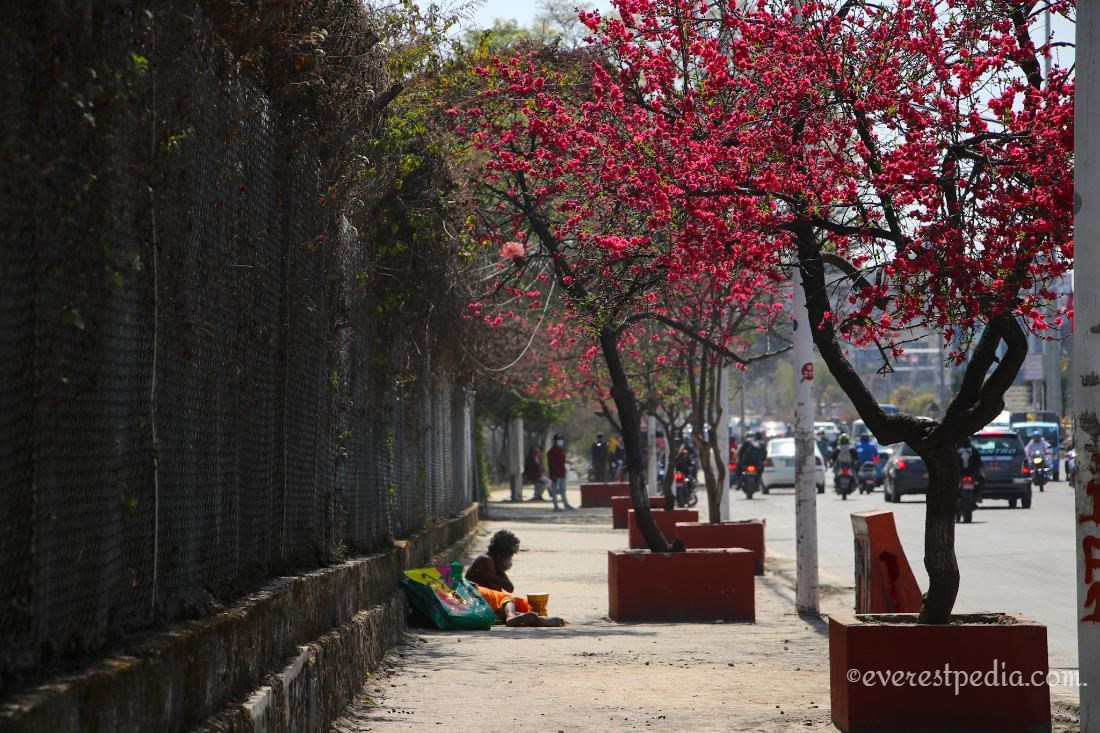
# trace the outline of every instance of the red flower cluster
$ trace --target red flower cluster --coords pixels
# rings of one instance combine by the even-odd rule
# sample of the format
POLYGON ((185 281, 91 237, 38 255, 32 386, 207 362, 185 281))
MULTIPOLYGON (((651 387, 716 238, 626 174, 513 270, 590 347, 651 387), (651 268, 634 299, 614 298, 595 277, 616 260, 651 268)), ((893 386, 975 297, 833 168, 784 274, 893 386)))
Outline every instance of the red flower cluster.
MULTIPOLYGON (((1052 282, 1069 268, 1072 255, 1072 79, 1064 68, 1042 76, 1040 50, 1030 42, 1032 19, 1011 0, 901 0, 892 6, 860 2, 806 2, 796 15, 788 2, 761 0, 745 11, 732 1, 716 5, 683 0, 617 0, 618 19, 586 11, 580 17, 593 33, 589 71, 557 67, 536 55, 494 60, 481 70, 482 96, 456 119, 485 162, 481 177, 503 206, 507 227, 488 236, 527 240, 527 255, 543 254, 567 293, 579 299, 604 297, 612 316, 664 306, 690 291, 702 307, 738 308, 775 289, 790 262, 819 256, 838 266, 838 293, 819 325, 834 327, 852 342, 892 341, 902 328, 927 324, 951 336, 972 331, 998 315, 1013 313, 1040 332, 1063 314, 1051 313, 1052 282)), ((1072 13, 1072 2, 1058 2, 1054 12, 1072 13)))

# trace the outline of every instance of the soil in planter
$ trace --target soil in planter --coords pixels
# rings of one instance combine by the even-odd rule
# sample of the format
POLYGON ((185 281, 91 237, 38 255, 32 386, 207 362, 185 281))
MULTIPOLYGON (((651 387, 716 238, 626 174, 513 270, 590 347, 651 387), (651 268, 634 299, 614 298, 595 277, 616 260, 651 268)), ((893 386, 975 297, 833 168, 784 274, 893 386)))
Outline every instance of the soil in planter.
MULTIPOLYGON (((960 614, 952 616, 950 625, 1014 625, 1018 623, 1017 619, 1009 615, 998 613, 976 613, 974 614, 960 614)), ((857 614, 856 618, 864 623, 903 625, 917 625, 917 617, 913 615, 871 614, 857 614)))

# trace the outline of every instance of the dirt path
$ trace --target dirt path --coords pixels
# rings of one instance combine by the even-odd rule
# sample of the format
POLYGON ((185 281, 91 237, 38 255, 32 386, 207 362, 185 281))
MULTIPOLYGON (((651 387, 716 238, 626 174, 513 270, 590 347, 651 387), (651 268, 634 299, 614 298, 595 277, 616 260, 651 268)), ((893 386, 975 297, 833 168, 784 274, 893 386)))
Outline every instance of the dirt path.
MULTIPOLYGON (((381 730, 501 731, 523 729, 542 731, 755 731, 766 733, 793 731, 836 731, 829 714, 828 653, 825 621, 806 621, 793 612, 793 595, 786 580, 789 561, 772 561, 768 576, 756 580, 756 624, 619 624, 607 620, 606 550, 626 547, 626 532, 611 530, 608 509, 553 514, 547 504, 494 504, 472 552, 484 552, 490 533, 505 527, 519 534, 523 545, 511 573, 519 592, 550 592, 550 612, 571 620, 565 629, 517 629, 494 627, 491 631, 452 633, 415 629, 332 729, 341 733, 381 730)), ((1068 733, 1076 728, 1056 726, 1055 731, 1068 733)))

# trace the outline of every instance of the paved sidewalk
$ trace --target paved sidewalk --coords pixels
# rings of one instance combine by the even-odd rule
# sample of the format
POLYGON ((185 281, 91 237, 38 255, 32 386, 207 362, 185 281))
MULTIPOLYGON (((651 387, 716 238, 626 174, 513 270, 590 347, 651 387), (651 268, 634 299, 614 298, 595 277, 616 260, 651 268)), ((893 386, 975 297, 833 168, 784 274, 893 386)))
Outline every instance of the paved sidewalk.
MULTIPOLYGON (((552 513, 548 502, 515 504, 493 501, 472 554, 483 553, 491 533, 504 527, 518 533, 523 545, 510 574, 520 592, 550 592, 550 613, 568 618, 572 625, 561 629, 512 629, 498 626, 487 632, 453 633, 414 629, 332 729, 341 733, 380 730, 508 731, 524 729, 542 731, 755 731, 763 733, 794 731, 836 731, 829 717, 827 622, 801 619, 794 611, 791 560, 769 559, 768 575, 756 580, 756 624, 619 624, 607 620, 607 550, 627 547, 626 531, 611 529, 608 508, 552 513)), ((825 589, 824 609, 845 607, 849 588, 825 589)), ((1055 724, 1057 733, 1077 730, 1055 724)), ((577 505, 580 497, 574 490, 569 499, 577 505)))

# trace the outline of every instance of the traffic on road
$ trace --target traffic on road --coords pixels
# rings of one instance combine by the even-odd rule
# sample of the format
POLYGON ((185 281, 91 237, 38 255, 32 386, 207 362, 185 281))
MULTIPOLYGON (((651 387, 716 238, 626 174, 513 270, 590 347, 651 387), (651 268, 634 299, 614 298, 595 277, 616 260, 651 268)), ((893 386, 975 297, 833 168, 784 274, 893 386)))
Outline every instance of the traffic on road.
MULTIPOLYGON (((956 552, 963 581, 957 605, 959 610, 978 611, 1001 608, 1018 610, 1048 625, 1051 668, 1076 668, 1077 658, 1074 491, 1065 479, 1074 472, 1072 451, 1066 450, 1066 436, 1052 421, 1028 419, 1027 414, 1004 414, 959 448, 962 479, 958 520, 963 526, 956 531, 956 552)), ((817 512, 819 563, 824 583, 851 588, 855 574, 851 513, 881 508, 891 508, 907 556, 922 588, 927 587, 927 575, 923 567, 925 500, 929 473, 923 459, 907 443, 880 447, 859 420, 851 426, 815 421, 815 482, 818 488, 817 512), (870 493, 848 486, 843 472, 847 464, 854 478, 867 462, 877 470, 870 493)), ((796 552, 793 477, 793 437, 764 437, 750 428, 746 442, 757 441, 765 448, 762 473, 765 490, 752 501, 751 515, 767 518, 769 551, 793 558, 796 552)), ((740 478, 735 454, 731 456, 731 480, 736 489, 740 478)), ((742 505, 734 504, 734 518, 749 511, 741 493, 742 505)), ((851 598, 841 602, 850 608, 851 598)))

